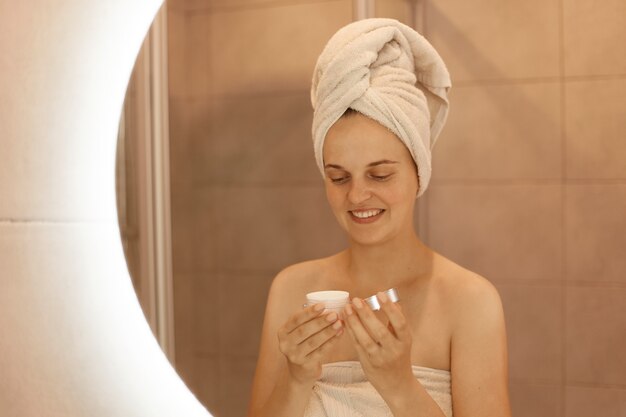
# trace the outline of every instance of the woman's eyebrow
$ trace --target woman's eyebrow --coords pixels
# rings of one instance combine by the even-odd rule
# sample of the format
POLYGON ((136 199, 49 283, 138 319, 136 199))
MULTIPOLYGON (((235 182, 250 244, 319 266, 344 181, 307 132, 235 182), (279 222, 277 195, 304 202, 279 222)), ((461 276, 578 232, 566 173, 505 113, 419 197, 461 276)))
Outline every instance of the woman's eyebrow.
POLYGON ((385 159, 386 160, 382 160, 370 163, 369 165, 368 163, 368 167, 371 167, 383 164, 394 164, 398 163, 398 161, 394 161, 385 159))
MULTIPOLYGON (((383 160, 372 162, 367 165, 367 167, 372 167, 384 164, 395 164, 399 162, 397 161, 390 160, 384 159, 386 160, 383 160)), ((346 170, 342 166, 334 164, 326 164, 324 169, 329 168, 333 168, 337 169, 346 170)))

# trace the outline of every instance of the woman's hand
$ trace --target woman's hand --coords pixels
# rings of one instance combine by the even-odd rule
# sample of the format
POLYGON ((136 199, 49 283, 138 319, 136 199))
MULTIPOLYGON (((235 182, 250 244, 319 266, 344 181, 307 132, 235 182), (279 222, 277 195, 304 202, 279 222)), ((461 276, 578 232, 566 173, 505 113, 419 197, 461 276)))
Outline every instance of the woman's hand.
POLYGON ((321 314, 325 306, 320 303, 308 307, 292 315, 278 331, 279 349, 287 358, 289 374, 299 383, 314 383, 321 375, 322 365, 326 356, 343 333, 343 326, 336 313, 321 314))
POLYGON ((381 322, 367 304, 357 298, 353 299, 352 305, 346 305, 344 313, 345 323, 354 345, 367 378, 383 397, 387 395, 392 395, 399 385, 414 378, 412 373, 411 360, 411 348, 412 340, 409 327, 399 305, 395 304, 383 293, 377 293, 381 306, 381 311, 385 314, 389 321, 387 326, 381 322))

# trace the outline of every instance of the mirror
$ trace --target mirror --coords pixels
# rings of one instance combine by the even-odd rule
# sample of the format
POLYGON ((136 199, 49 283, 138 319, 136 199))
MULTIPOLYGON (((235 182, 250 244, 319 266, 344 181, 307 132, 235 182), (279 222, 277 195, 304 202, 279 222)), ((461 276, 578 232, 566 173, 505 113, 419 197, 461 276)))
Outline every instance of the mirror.
MULTIPOLYGON (((552 415, 595 394, 621 381, 616 375, 624 367, 604 366, 603 372, 585 366, 601 355, 621 364, 610 335, 623 334, 616 320, 623 302, 610 303, 613 285, 622 281, 621 255, 624 239, 606 232, 623 226, 623 164, 615 155, 622 155, 623 100, 608 92, 622 92, 623 61, 585 43, 577 18, 595 27, 591 17, 573 0, 560 10, 549 2, 526 7, 519 3, 491 9, 464 6, 464 2, 383 1, 371 2, 344 0, 299 2, 178 0, 168 2, 168 128, 171 237, 171 306, 175 368, 204 405, 221 417, 244 414, 256 358, 267 289, 274 275, 286 265, 336 252, 346 243, 328 208, 310 144, 311 111, 308 90, 314 61, 328 38, 340 27, 359 16, 358 5, 374 5, 373 15, 391 17, 421 28, 443 56, 453 75, 452 110, 448 124, 434 152, 434 175, 430 190, 419 202, 416 218, 420 235, 430 246, 494 281, 502 297, 509 328, 511 391, 514 415, 552 415), (609 354, 593 355, 594 348, 582 346, 574 335, 598 342, 609 354), (587 289, 594 287, 594 297, 608 307, 597 315, 587 289), (604 92, 598 105, 596 85, 604 92), (588 148, 599 139, 603 146, 588 148), (593 332, 597 322, 606 324, 593 332)), ((140 299, 147 293, 137 271, 139 252, 132 244, 132 221, 143 218, 130 210, 120 224, 127 235, 128 261, 140 299)), ((622 41, 623 28, 607 24, 607 35, 591 34, 596 46, 622 41)), ((126 142, 123 159, 128 178, 139 154, 126 142)), ((606 22, 620 13, 619 5, 594 10, 606 22)), ((129 186, 122 194, 127 208, 133 205, 129 186)))
MULTIPOLYGON (((624 408, 624 288, 625 204, 624 125, 626 60, 612 46, 624 44, 624 2, 612 0, 590 9, 586 1, 511 2, 497 7, 477 7, 468 1, 426 2, 426 33, 443 55, 456 81, 453 111, 435 158, 440 173, 420 210, 420 231, 432 245, 493 279, 501 292, 509 325, 513 415, 618 415, 624 408)), ((2 3, 0 45, 5 59, 0 61, 0 117, 4 145, 0 167, 0 263, 3 271, 0 298, 2 388, 0 392, 0 414, 32 417, 45 415, 134 416, 206 415, 165 361, 137 308, 123 260, 113 196, 114 143, 123 94, 138 47, 160 2, 139 0, 64 0, 62 8, 45 0, 2 3)), ((257 319, 246 298, 285 261, 317 254, 302 241, 283 239, 269 258, 268 242, 277 243, 303 207, 267 224, 254 217, 260 200, 262 215, 282 208, 269 205, 297 189, 299 198, 316 192, 313 170, 300 169, 298 159, 282 159, 283 165, 295 167, 287 176, 254 153, 262 149, 281 157, 281 147, 258 145, 239 123, 223 124, 225 133, 240 139, 238 143, 205 141, 209 132, 227 116, 237 123, 242 112, 257 120, 263 132, 272 132, 286 115, 304 115, 304 106, 313 52, 302 55, 301 48, 316 49, 349 14, 350 3, 342 0, 301 2, 191 0, 171 2, 173 31, 170 64, 179 66, 170 82, 172 122, 185 133, 180 157, 172 157, 173 177, 173 211, 180 213, 173 223, 174 271, 185 279, 173 292, 219 294, 220 285, 238 296, 242 309, 221 314, 225 297, 184 305, 176 330, 183 340, 178 366, 204 402, 231 413, 249 373, 252 347, 232 354, 250 361, 228 361, 232 339, 242 347, 254 337, 233 327, 257 319), (207 55, 184 46, 187 39, 210 48, 226 65, 215 68, 207 55), (214 155, 241 169, 237 161, 256 162, 249 170, 228 172, 206 155, 214 155), (294 44, 272 49, 274 40, 294 39, 294 44), (249 243, 250 230, 259 236, 260 248, 249 243), (238 227, 227 229, 220 225, 224 217, 238 227), (185 250, 190 241, 203 250, 185 250), (192 198, 185 188, 203 192, 192 198), (203 222, 185 222, 185 215, 203 222), (187 82, 204 73, 202 81, 187 82)), ((408 1, 376 1, 376 7, 407 8, 408 1)), ((277 142, 286 147, 300 142, 305 132, 285 127, 297 141, 277 142)), ((320 215, 312 208, 303 217, 320 215)))

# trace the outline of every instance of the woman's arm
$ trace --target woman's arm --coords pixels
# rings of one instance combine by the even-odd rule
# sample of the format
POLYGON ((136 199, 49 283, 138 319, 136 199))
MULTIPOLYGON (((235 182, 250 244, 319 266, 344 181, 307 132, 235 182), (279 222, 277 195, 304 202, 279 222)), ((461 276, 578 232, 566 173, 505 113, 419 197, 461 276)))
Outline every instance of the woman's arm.
POLYGON ((497 289, 486 279, 477 276, 463 293, 456 310, 456 323, 452 334, 451 347, 451 364, 453 413, 455 417, 511 417, 508 389, 508 361, 506 332, 503 308, 497 289))
POLYGON ((323 305, 312 306, 302 309, 292 283, 288 276, 294 271, 293 267, 281 272, 274 280, 269 293, 261 339, 261 343, 257 366, 253 382, 250 402, 248 410, 248 417, 294 417, 303 415, 310 399, 311 390, 321 371, 321 364, 324 358, 342 332, 341 328, 337 329, 337 314, 322 315, 323 305))
MULTIPOLYGON (((283 369, 277 380, 268 380, 264 378, 265 382, 261 382, 271 389, 271 392, 266 396, 265 401, 259 400, 259 395, 255 395, 255 386, 257 392, 259 387, 256 376, 253 385, 253 391, 248 413, 248 417, 278 417, 283 416, 288 417, 299 416, 303 416, 311 394, 313 383, 300 383, 292 379, 286 369, 283 369)), ((259 357, 259 364, 260 366, 261 357, 259 357)))
POLYGON ((296 416, 304 414, 305 400, 310 394, 311 386, 294 384, 289 377, 284 357, 279 351, 277 333, 280 325, 286 314, 281 311, 280 304, 283 282, 286 278, 283 270, 283 276, 277 275, 272 284, 267 301, 258 359, 252 386, 250 402, 247 417, 278 416, 296 416))
MULTIPOLYGON (((459 280, 449 304, 453 322, 451 345, 451 386, 453 413, 455 417, 511 417, 508 393, 508 380, 506 334, 503 310, 498 292, 490 282, 478 275, 465 281, 459 280)), ((355 299, 352 306, 346 306, 346 325, 368 378, 384 399, 395 417, 414 416, 418 410, 421 417, 443 417, 444 414, 432 397, 412 374, 410 364, 410 353, 411 337, 406 328, 406 322, 400 308, 386 299, 381 299, 382 311, 388 316, 391 326, 386 329, 362 301, 355 299)))
POLYGON ((421 384, 413 375, 411 364, 411 349, 412 339, 410 330, 400 305, 393 304, 384 293, 378 293, 377 296, 381 305, 381 309, 389 320, 389 326, 384 326, 363 301, 357 298, 353 299, 354 309, 351 305, 345 306, 346 326, 352 339, 360 361, 369 380, 385 401, 395 417, 413 417, 417 414, 424 417, 445 417, 440 407, 421 384))

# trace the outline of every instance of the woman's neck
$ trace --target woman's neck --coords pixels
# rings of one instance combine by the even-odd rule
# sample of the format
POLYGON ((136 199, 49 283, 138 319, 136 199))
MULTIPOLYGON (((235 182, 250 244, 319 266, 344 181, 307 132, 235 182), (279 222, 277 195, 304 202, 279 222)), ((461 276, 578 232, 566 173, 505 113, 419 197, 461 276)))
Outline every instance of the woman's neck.
POLYGON ((428 275, 432 269, 433 253, 413 232, 402 237, 398 236, 392 240, 376 245, 364 245, 352 242, 350 248, 345 251, 345 267, 351 285, 368 294, 378 291, 382 291, 392 287, 403 287, 414 283, 418 277, 428 275))

